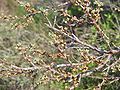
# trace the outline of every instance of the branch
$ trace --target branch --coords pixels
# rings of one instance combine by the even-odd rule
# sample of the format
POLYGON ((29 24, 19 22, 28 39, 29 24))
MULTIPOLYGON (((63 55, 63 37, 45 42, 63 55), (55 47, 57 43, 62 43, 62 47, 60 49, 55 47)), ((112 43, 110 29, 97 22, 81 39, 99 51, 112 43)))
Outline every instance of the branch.
POLYGON ((103 54, 107 52, 108 51, 103 51, 99 49, 88 44, 79 40, 78 37, 76 37, 73 33, 72 35, 74 36, 71 36, 65 33, 54 27, 50 25, 46 24, 49 28, 57 32, 58 32, 63 35, 70 38, 70 39, 74 40, 80 44, 84 45, 84 46, 88 47, 93 50, 97 51, 98 53, 103 54))
POLYGON ((26 71, 33 70, 31 71, 37 70, 43 68, 41 67, 36 67, 38 66, 24 68, 15 66, 16 65, 11 65, 11 68, 18 70, 26 71))

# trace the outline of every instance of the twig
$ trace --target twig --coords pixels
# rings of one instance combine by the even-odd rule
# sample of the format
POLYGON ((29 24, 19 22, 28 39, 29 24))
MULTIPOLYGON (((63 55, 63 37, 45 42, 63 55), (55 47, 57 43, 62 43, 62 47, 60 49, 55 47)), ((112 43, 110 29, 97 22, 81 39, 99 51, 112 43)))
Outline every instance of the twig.
POLYGON ((78 43, 90 48, 91 49, 96 51, 101 54, 107 53, 105 52, 107 51, 103 51, 99 49, 88 44, 79 40, 73 33, 72 35, 74 36, 71 36, 61 31, 54 27, 50 25, 46 24, 49 28, 60 33, 61 34, 70 38, 73 40, 77 41, 78 43))

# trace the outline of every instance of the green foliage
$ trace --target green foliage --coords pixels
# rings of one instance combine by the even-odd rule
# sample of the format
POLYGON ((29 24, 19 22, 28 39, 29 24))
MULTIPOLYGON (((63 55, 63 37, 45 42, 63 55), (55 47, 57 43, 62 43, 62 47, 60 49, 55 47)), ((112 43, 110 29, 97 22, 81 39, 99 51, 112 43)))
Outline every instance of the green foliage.
POLYGON ((68 8, 68 13, 73 16, 78 16, 79 17, 83 15, 83 12, 81 7, 76 6, 72 6, 68 8))

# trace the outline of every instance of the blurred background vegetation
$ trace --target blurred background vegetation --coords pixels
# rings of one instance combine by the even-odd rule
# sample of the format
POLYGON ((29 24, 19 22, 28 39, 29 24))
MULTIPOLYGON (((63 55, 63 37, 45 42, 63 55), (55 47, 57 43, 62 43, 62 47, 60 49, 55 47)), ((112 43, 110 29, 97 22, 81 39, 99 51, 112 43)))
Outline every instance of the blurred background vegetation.
MULTIPOLYGON (((29 22, 24 28, 22 26, 16 29, 12 27, 17 23, 23 23, 28 21, 24 19, 12 20, 8 20, 5 18, 15 16, 17 16, 14 18, 21 17, 26 14, 26 12, 23 6, 19 5, 15 0, 0 0, 0 11, 1 15, 0 22, 0 62, 4 61, 5 62, 9 62, 9 64, 13 64, 21 67, 25 67, 30 66, 30 62, 29 64, 22 55, 20 50, 15 49, 18 47, 25 48, 26 55, 31 55, 32 60, 37 64, 40 60, 41 59, 49 63, 52 59, 51 58, 46 56, 32 55, 33 50, 38 50, 43 52, 46 51, 50 53, 52 53, 57 52, 55 46, 51 44, 54 40, 52 36, 52 32, 48 29, 44 23, 46 23, 46 20, 43 14, 38 14, 34 15, 34 20, 33 22, 29 22), (4 18, 1 17, 4 16, 4 18)), ((41 71, 29 72, 31 74, 27 75, 23 74, 13 75, 14 76, 9 75, 9 71, 6 75, 6 73, 2 74, 0 72, 0 90, 65 90, 65 86, 66 84, 54 82, 48 82, 48 84, 43 85, 39 84, 43 74, 42 69, 41 71)), ((114 42, 115 46, 111 43, 111 47, 115 48, 120 47, 120 1, 118 0, 99 0, 103 2, 103 10, 101 13, 101 19, 99 22, 104 31, 109 37, 111 41, 109 42, 114 42)), ((95 38, 98 36, 95 34, 96 30, 95 27, 91 26, 90 24, 86 24, 76 28, 79 32, 78 35, 81 36, 81 39, 84 40, 93 45, 96 46, 96 44, 102 48, 103 49, 108 49, 101 39, 102 38, 95 38), (82 36, 84 33, 88 33, 86 35, 82 36), (92 28, 92 31, 87 30, 92 28)), ((35 9, 42 10, 50 8, 53 9, 64 8, 62 7, 58 7, 56 6, 64 2, 66 0, 20 0, 25 3, 29 2, 35 9)), ((101 82, 101 80, 99 79, 92 79, 88 77, 89 78, 82 78, 80 87, 76 88, 76 90, 93 90, 93 89, 97 84, 101 82)), ((68 11, 70 15, 80 17, 83 13, 80 7, 75 6, 71 4, 67 7, 67 11, 68 11)), ((102 88, 102 90, 119 90, 120 88, 120 80, 117 81, 111 84, 105 85, 102 88)), ((52 23, 54 16, 58 14, 56 13, 51 10, 50 9, 48 16, 52 23)), ((119 71, 114 74, 120 77, 120 71, 118 70, 119 71)), ((55 60, 59 62, 63 61, 60 59, 55 60)), ((96 0, 91 0, 92 3, 96 2, 94 1, 96 0)), ((61 24, 60 20, 57 22, 61 24)), ((0 69, 2 69, 1 66, 0 64, 0 69)))

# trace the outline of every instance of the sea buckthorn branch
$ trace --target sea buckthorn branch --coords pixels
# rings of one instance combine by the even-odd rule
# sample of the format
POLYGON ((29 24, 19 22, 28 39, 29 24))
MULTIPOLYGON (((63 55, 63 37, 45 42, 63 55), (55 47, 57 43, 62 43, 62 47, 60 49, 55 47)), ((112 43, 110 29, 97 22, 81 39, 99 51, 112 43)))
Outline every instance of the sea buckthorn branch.
MULTIPOLYGON (((95 73, 95 72, 100 71, 104 66, 106 66, 106 65, 109 62, 109 60, 107 60, 103 64, 99 65, 99 66, 92 70, 87 70, 87 71, 78 74, 76 74, 75 75, 71 73, 68 73, 67 72, 65 73, 66 72, 58 69, 49 69, 50 71, 52 71, 53 74, 55 74, 56 73, 56 70, 57 70, 57 73, 59 78, 58 81, 60 81, 63 80, 63 82, 70 82, 72 85, 70 86, 70 88, 74 88, 78 86, 78 83, 81 83, 79 82, 80 78, 87 77, 95 73), (58 73, 58 72, 60 72, 58 73), (60 75, 60 76, 59 76, 60 75)), ((69 67, 74 68, 72 66, 69 67)), ((55 78, 57 79, 56 75, 55 78)), ((53 68, 55 68, 54 66, 53 68)), ((109 56, 108 56, 109 57, 109 56)), ((59 65, 60 66, 60 65, 59 65)), ((59 67, 60 68, 60 67, 59 67)), ((102 71, 101 71, 102 72, 102 71)))
MULTIPOLYGON (((89 70, 85 72, 78 74, 78 76, 81 75, 82 77, 86 77, 89 76, 97 71, 101 70, 102 69, 107 65, 107 67, 110 66, 106 64, 110 61, 111 56, 116 53, 120 53, 119 50, 111 50, 109 51, 105 51, 104 54, 108 54, 108 59, 104 62, 105 63, 101 65, 97 65, 99 66, 92 70, 89 70), (111 52, 111 53, 110 54, 110 52, 111 52)), ((73 37, 66 34, 67 33, 62 32, 59 30, 51 26, 47 25, 48 27, 56 31, 61 33, 63 35, 67 36, 72 39, 73 39, 73 37)), ((95 50, 94 48, 89 45, 87 45, 83 43, 80 42, 78 38, 74 35, 73 35, 75 38, 78 43, 79 41, 79 43, 89 47, 93 50, 95 50)), ((64 66, 62 67, 67 66, 65 67, 70 66, 70 64, 65 64, 67 65, 62 64, 61 66, 64 66)), ((99 50, 96 50, 97 51, 99 52, 99 50)), ((60 66, 59 64, 58 66, 60 66)), ((71 65, 71 66, 72 66, 73 65, 71 65)), ((101 84, 102 84, 102 83, 101 82, 101 84)))
POLYGON ((84 1, 80 0, 76 0, 75 5, 80 6, 83 10, 83 11, 88 17, 91 21, 91 22, 96 28, 101 36, 103 37, 109 48, 110 49, 111 49, 110 45, 110 41, 109 37, 105 34, 101 28, 97 23, 100 18, 100 8, 102 4, 101 5, 102 2, 95 1, 98 6, 98 8, 97 9, 93 9, 90 5, 92 3, 88 0, 82 0, 84 1))
POLYGON ((114 66, 120 62, 120 57, 119 59, 112 63, 112 64, 105 68, 104 69, 103 71, 105 71, 109 68, 113 67, 114 66))
POLYGON ((78 43, 90 48, 91 49, 96 51, 101 54, 107 53, 105 52, 107 51, 103 51, 99 49, 88 44, 81 41, 73 34, 72 35, 74 36, 70 36, 67 34, 54 27, 47 24, 46 24, 49 28, 57 32, 58 32, 63 35, 68 37, 73 40, 77 41, 78 43))
POLYGON ((18 67, 14 65, 11 65, 11 68, 18 70, 27 71, 32 71, 40 69, 43 69, 40 67, 35 67, 37 66, 32 67, 22 68, 23 67, 18 67))
MULTIPOLYGON (((111 58, 114 58, 114 55, 118 55, 120 54, 120 50, 119 48, 115 50, 113 49, 106 51, 108 50, 102 50, 97 47, 95 47, 80 40, 75 33, 71 33, 67 32, 67 29, 74 27, 75 24, 84 23, 84 19, 80 20, 82 17, 79 20, 76 16, 72 16, 70 15, 66 12, 62 11, 62 16, 69 19, 68 20, 66 23, 67 26, 65 27, 61 25, 59 29, 59 25, 57 25, 57 17, 56 15, 53 24, 51 22, 44 11, 38 10, 40 11, 37 11, 34 9, 28 4, 24 6, 26 10, 27 14, 20 18, 18 19, 27 19, 30 17, 32 17, 37 14, 42 13, 45 17, 48 23, 46 23, 46 25, 49 29, 53 30, 57 37, 57 35, 59 35, 63 37, 67 37, 72 40, 79 44, 79 45, 83 45, 83 47, 88 47, 84 49, 79 47, 77 47, 81 50, 90 50, 98 52, 99 55, 94 54, 94 53, 82 51, 78 52, 80 53, 78 57, 82 58, 74 63, 73 63, 71 59, 69 59, 70 55, 68 55, 60 48, 58 48, 59 53, 54 54, 50 54, 50 53, 45 51, 45 52, 37 50, 36 49, 32 51, 32 54, 34 58, 34 54, 43 55, 51 58, 51 60, 50 62, 47 63, 47 62, 43 60, 39 60, 39 64, 34 63, 32 56, 28 54, 26 54, 27 48, 23 48, 19 46, 18 46, 17 50, 20 51, 23 58, 21 58, 25 60, 33 66, 29 67, 31 66, 25 67, 17 66, 13 64, 10 64, 6 62, 0 62, 0 66, 2 66, 2 68, 0 68, 0 72, 3 72, 5 74, 4 72, 8 72, 9 76, 13 74, 27 74, 30 72, 34 72, 38 70, 43 70, 44 72, 45 77, 42 77, 45 79, 43 80, 48 79, 48 81, 56 81, 60 82, 69 83, 70 85, 69 89, 72 90, 80 84, 81 78, 95 76, 92 78, 99 78, 104 81, 102 82, 101 82, 99 86, 105 85, 105 84, 108 79, 112 79, 114 80, 110 82, 112 83, 120 79, 120 78, 116 76, 114 77, 109 75, 109 70, 113 68, 113 70, 115 66, 119 64, 120 59, 115 58, 115 60, 111 58), (57 59, 61 58, 66 62, 59 63, 54 61, 54 63, 52 60, 57 59), (96 73, 99 72, 104 76, 99 77, 93 75, 96 73), (89 64, 92 64, 90 63, 94 63, 97 65, 92 68, 89 68, 89 64), (67 23, 69 22, 70 20, 70 23, 67 23), (62 27, 62 31, 61 29, 62 27)), ((104 33, 100 27, 97 23, 97 22, 99 19, 99 9, 97 12, 97 16, 95 12, 91 11, 92 8, 90 6, 89 8, 90 2, 89 0, 79 0, 75 3, 78 5, 82 5, 81 6, 85 12, 85 15, 88 16, 92 23, 105 38, 105 39, 109 39, 108 38, 104 33)), ((60 42, 64 43, 64 40, 58 42, 62 43, 60 42)))

